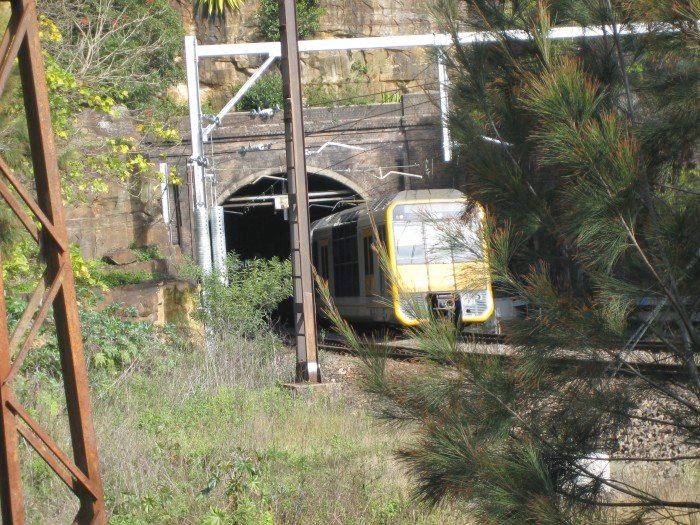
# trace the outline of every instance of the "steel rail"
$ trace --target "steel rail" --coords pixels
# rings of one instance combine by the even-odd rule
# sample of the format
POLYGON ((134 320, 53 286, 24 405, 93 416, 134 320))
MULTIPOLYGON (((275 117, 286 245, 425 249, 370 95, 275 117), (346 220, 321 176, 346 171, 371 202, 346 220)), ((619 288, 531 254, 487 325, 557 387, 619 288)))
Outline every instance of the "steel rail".
MULTIPOLYGON (((458 348, 458 353, 489 357, 497 357, 505 361, 515 359, 514 351, 505 343, 505 339, 502 335, 466 333, 458 348), (505 348, 490 350, 483 348, 489 345, 498 345, 505 348), (474 344, 483 345, 481 350, 469 346, 474 344)), ((390 359, 407 360, 414 360, 425 359, 445 363, 441 358, 434 358, 417 348, 411 339, 391 339, 377 340, 366 337, 361 337, 368 346, 380 350, 384 356, 390 359)), ((654 375, 663 376, 685 376, 685 369, 681 363, 663 363, 654 360, 659 352, 666 348, 665 345, 654 342, 649 342, 647 350, 638 350, 638 357, 645 356, 648 360, 634 360, 633 365, 641 371, 654 375)), ((599 359, 593 359, 589 357, 573 356, 563 351, 551 358, 551 364, 557 369, 588 366, 612 365, 616 363, 611 358, 599 359)), ((354 355, 358 354, 344 342, 338 334, 332 332, 319 340, 318 346, 319 350, 354 355)), ((612 375, 630 375, 623 369, 616 369, 612 375)))

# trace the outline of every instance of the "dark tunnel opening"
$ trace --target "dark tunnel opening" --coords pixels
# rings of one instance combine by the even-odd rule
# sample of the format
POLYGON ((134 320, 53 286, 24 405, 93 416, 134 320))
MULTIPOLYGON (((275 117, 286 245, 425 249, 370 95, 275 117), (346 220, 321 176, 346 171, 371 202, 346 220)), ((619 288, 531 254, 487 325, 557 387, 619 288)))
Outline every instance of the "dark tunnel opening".
MULTIPOLYGON (((226 244, 227 251, 235 251, 243 261, 254 258, 268 259, 274 257, 285 259, 290 256, 290 231, 286 213, 279 204, 275 205, 275 197, 286 196, 286 183, 284 173, 259 179, 252 184, 247 185, 228 197, 224 203, 226 244)), ((314 221, 360 203, 361 197, 346 185, 324 176, 309 174, 309 183, 310 221, 314 221)), ((290 299, 281 306, 274 315, 284 323, 292 320, 292 303, 290 299)))

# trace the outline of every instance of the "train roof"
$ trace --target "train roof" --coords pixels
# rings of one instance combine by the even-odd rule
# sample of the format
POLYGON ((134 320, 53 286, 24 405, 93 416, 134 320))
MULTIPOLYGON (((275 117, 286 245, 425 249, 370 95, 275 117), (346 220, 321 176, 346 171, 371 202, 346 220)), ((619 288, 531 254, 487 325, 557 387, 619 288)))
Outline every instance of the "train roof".
POLYGON ((460 191, 455 189, 424 189, 420 190, 407 190, 399 192, 393 195, 370 201, 325 217, 314 222, 311 227, 312 231, 318 229, 339 225, 355 221, 363 211, 368 211, 374 213, 387 208, 391 203, 399 201, 424 201, 430 199, 462 199, 466 196, 460 191))

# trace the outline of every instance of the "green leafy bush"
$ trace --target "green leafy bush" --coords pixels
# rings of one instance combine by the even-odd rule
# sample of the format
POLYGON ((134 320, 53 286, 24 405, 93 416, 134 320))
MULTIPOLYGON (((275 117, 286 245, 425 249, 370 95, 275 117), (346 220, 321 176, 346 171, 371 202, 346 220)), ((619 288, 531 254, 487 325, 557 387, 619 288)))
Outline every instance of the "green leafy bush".
POLYGON ((381 99, 376 94, 370 93, 370 85, 368 80, 359 78, 354 72, 350 76, 337 83, 328 83, 321 80, 317 80, 310 82, 304 86, 304 94, 306 102, 309 106, 316 107, 327 107, 340 106, 363 105, 371 104, 381 102, 381 99))
MULTIPOLYGON (((298 29, 299 39, 305 39, 311 37, 320 29, 320 18, 325 13, 325 9, 320 6, 318 0, 297 0, 296 5, 298 29)), ((260 11, 259 9, 256 19, 260 32, 265 41, 280 41, 279 22, 279 9, 277 0, 260 0, 260 11)))
POLYGON ((145 261, 156 260, 160 260, 165 258, 161 251, 159 245, 151 245, 147 246, 138 248, 132 248, 132 250, 136 256, 138 261, 144 262, 145 261))
POLYGON ((132 321, 138 313, 133 309, 123 309, 121 305, 115 304, 102 311, 98 311, 86 309, 81 312, 81 323, 85 350, 91 365, 96 369, 104 369, 112 371, 122 369, 130 365, 142 352, 147 351, 158 344, 156 330, 150 323, 136 322, 132 321))
MULTIPOLYGON (((280 72, 269 72, 261 76, 243 96, 236 106, 237 110, 251 110, 261 108, 274 108, 276 105, 282 107, 283 102, 282 78, 280 72)), ((242 86, 242 82, 234 87, 234 94, 242 86)))
POLYGON ((133 270, 125 271, 127 270, 115 270, 107 272, 103 272, 101 276, 101 280, 107 287, 111 288, 116 286, 120 286, 132 284, 137 284, 162 278, 163 276, 159 273, 146 270, 133 270))
POLYGON ((31 238, 18 228, 20 234, 15 236, 16 231, 7 239, 8 243, 3 246, 3 260, 2 269, 7 295, 30 293, 33 290, 41 275, 41 271, 38 261, 38 246, 31 238))
MULTIPOLYGON (((101 311, 84 308, 79 312, 85 353, 89 367, 95 371, 118 372, 126 368, 141 354, 161 345, 158 330, 149 323, 135 322, 136 313, 134 309, 124 309, 120 304, 114 304, 101 311)), ((57 380, 61 375, 60 354, 53 324, 45 324, 41 329, 34 348, 29 352, 22 366, 23 375, 37 379, 43 378, 57 380)), ((11 305, 12 320, 18 319, 27 304, 23 301, 14 298, 7 302, 11 305)))
POLYGON ((7 257, 11 252, 14 246, 21 238, 22 227, 10 209, 3 205, 0 209, 0 255, 7 257))
POLYGON ((202 311, 203 320, 212 330, 222 330, 228 333, 248 335, 262 334, 269 325, 270 315, 282 301, 292 296, 291 263, 289 259, 282 261, 276 258, 268 259, 253 259, 242 261, 238 255, 231 252, 226 258, 225 273, 229 284, 223 284, 215 271, 206 276, 193 264, 182 270, 187 276, 201 279, 207 308, 202 311))

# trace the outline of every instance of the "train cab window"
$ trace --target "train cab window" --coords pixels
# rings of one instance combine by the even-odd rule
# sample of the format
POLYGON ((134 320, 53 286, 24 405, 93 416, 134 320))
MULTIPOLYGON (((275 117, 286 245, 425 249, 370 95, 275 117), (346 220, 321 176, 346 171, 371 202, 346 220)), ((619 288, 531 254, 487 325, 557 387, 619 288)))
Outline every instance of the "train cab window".
POLYGON ((470 210, 479 210, 475 207, 471 207, 459 202, 430 204, 400 205, 393 210, 393 229, 396 264, 403 265, 434 263, 453 263, 479 260, 483 258, 483 245, 480 239, 480 217, 474 217, 474 213, 469 214, 470 210))
POLYGON ((394 231, 396 259, 397 264, 424 264, 426 261, 424 233, 422 223, 400 222, 402 223, 395 223, 394 231))
POLYGON ((333 262, 334 282, 334 295, 337 297, 350 297, 359 295, 359 268, 357 238, 357 226, 356 222, 352 222, 335 226, 332 230, 333 262))

